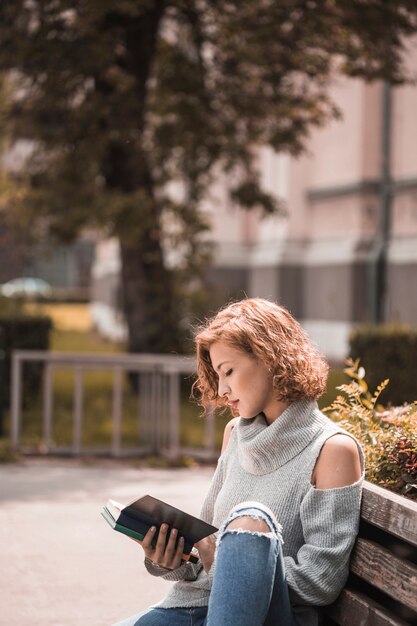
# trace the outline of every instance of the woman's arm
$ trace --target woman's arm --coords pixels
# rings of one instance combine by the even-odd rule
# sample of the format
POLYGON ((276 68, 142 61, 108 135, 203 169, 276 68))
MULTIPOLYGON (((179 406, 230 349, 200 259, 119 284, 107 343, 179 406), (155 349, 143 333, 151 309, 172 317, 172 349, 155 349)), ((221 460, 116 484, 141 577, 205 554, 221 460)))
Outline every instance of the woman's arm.
POLYGON ((223 454, 227 448, 233 430, 237 423, 240 418, 239 417, 235 417, 227 423, 224 432, 223 437, 223 441, 221 450, 221 454, 223 454))
POLYGON ((349 569, 349 558, 359 527, 362 482, 364 477, 362 455, 355 440, 348 435, 337 433, 326 441, 322 448, 311 478, 312 483, 301 504, 300 515, 305 542, 299 550, 295 559, 289 556, 285 557, 287 579, 293 602, 302 604, 323 605, 331 603, 338 595, 346 580, 349 569))
POLYGON ((354 483, 358 481, 362 474, 361 460, 357 444, 351 436, 339 433, 326 440, 322 448, 314 469, 312 476, 312 484, 318 489, 328 489, 346 486, 354 483))

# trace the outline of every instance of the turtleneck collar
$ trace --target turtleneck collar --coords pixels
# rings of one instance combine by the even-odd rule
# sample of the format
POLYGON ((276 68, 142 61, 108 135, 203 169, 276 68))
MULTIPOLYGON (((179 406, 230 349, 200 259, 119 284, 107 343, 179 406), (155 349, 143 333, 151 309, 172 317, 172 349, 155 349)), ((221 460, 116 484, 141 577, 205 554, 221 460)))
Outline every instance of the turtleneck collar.
POLYGON ((239 462, 244 469, 252 474, 263 475, 271 472, 279 468, 300 453, 322 430, 327 421, 326 417, 319 411, 316 401, 302 400, 293 403, 269 426, 263 414, 249 420, 240 419, 236 427, 237 434, 239 462))

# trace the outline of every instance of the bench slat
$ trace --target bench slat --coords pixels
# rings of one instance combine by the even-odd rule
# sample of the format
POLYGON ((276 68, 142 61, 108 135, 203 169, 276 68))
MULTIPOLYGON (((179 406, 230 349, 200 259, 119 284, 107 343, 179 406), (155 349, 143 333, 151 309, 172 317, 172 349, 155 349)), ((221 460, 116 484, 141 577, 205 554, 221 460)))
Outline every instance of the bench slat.
POLYGON ((408 561, 399 559, 392 552, 369 540, 358 537, 352 556, 350 569, 356 575, 406 606, 417 612, 417 567, 408 561))
POLYGON ((361 515, 362 519, 411 544, 417 547, 417 502, 405 498, 371 483, 365 481, 364 488, 361 515))
POLYGON ((341 626, 365 625, 372 624, 372 626, 407 626, 408 623, 396 617, 390 612, 371 599, 359 592, 348 589, 344 589, 336 602, 332 605, 324 609, 325 614, 341 626))

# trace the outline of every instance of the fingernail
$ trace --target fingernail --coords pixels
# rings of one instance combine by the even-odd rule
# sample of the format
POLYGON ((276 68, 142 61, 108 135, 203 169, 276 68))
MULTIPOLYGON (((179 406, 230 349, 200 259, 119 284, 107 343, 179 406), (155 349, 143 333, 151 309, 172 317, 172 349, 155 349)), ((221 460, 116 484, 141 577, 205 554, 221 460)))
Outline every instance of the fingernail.
POLYGON ((177 534, 177 529, 172 529, 171 533, 172 533, 173 536, 176 536, 177 534))
POLYGON ((155 532, 156 528, 155 526, 152 526, 150 529, 151 532, 155 532))

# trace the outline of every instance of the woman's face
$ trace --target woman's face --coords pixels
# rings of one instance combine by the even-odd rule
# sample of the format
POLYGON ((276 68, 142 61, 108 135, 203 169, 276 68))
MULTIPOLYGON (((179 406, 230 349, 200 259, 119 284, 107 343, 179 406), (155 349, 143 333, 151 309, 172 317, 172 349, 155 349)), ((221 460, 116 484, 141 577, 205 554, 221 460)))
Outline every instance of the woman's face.
POLYGON ((262 412, 265 416, 268 423, 273 422, 287 405, 276 398, 276 393, 273 387, 271 375, 264 364, 252 356, 221 340, 212 344, 209 351, 212 365, 218 376, 218 395, 227 399, 228 404, 234 414, 246 419, 252 418, 262 412))

